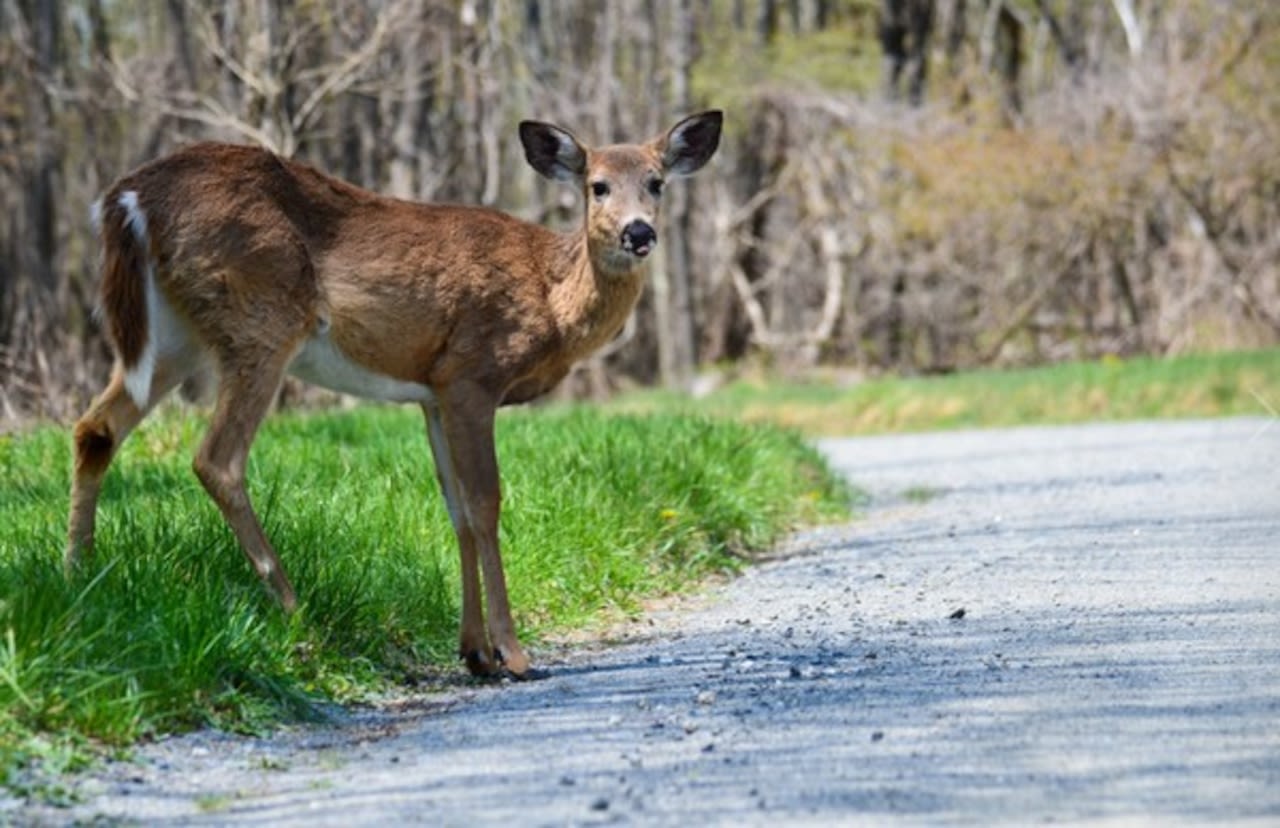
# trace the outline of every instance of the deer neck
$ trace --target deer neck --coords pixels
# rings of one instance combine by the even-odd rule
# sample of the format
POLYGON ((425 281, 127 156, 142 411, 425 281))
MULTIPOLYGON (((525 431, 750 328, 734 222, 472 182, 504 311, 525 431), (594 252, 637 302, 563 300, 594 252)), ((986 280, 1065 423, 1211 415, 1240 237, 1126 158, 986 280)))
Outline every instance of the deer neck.
POLYGON ((585 229, 561 237, 556 273, 564 275, 551 283, 550 300, 564 342, 575 360, 587 355, 613 339, 622 328, 638 299, 644 285, 644 269, 638 261, 623 269, 612 268, 602 254, 593 251, 585 229))

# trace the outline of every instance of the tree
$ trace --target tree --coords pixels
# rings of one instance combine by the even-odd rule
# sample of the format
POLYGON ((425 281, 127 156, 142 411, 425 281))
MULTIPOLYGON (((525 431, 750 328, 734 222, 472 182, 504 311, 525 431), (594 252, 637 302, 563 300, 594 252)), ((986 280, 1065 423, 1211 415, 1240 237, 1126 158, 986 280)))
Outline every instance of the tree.
POLYGON ((879 37, 886 61, 885 76, 886 96, 891 100, 900 98, 903 76, 907 78, 907 98, 912 105, 919 106, 923 101, 929 61, 928 46, 934 25, 935 13, 935 0, 882 0, 879 30, 879 37))

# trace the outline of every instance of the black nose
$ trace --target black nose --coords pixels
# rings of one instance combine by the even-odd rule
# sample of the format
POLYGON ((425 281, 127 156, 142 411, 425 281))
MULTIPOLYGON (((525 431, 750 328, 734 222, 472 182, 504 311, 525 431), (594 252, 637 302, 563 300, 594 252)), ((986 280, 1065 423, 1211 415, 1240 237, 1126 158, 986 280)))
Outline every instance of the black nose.
POLYGON ((646 256, 653 248, 657 240, 657 234, 652 226, 641 220, 633 220, 622 230, 622 245, 625 250, 641 257, 646 256))

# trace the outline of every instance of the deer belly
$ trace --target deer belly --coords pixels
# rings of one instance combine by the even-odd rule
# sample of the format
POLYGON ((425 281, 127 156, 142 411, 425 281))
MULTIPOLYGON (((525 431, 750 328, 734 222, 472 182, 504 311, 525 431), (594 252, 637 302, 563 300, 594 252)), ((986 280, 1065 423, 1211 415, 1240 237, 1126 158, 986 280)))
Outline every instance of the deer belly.
POLYGON ((398 402, 430 402, 433 398, 431 390, 427 385, 399 380, 373 371, 352 361, 334 344, 327 332, 310 337, 288 368, 290 374, 309 383, 335 391, 369 399, 398 402))

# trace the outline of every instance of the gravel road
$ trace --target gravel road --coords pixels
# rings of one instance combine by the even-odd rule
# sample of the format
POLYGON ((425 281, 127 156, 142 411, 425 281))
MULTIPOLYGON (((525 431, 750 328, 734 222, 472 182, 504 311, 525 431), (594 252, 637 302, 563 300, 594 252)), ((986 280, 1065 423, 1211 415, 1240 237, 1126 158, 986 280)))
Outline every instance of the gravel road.
POLYGON ((611 646, 538 654, 554 675, 532 684, 455 688, 400 709, 357 713, 339 727, 291 731, 261 740, 200 733, 155 744, 83 781, 86 801, 72 810, 0 810, 0 821, 300 825, 651 824, 655 825, 1148 823, 1280 825, 1280 421, 1257 419, 1101 425, 830 440, 820 444, 835 465, 873 495, 865 520, 796 537, 779 558, 676 608, 657 611, 611 646))

